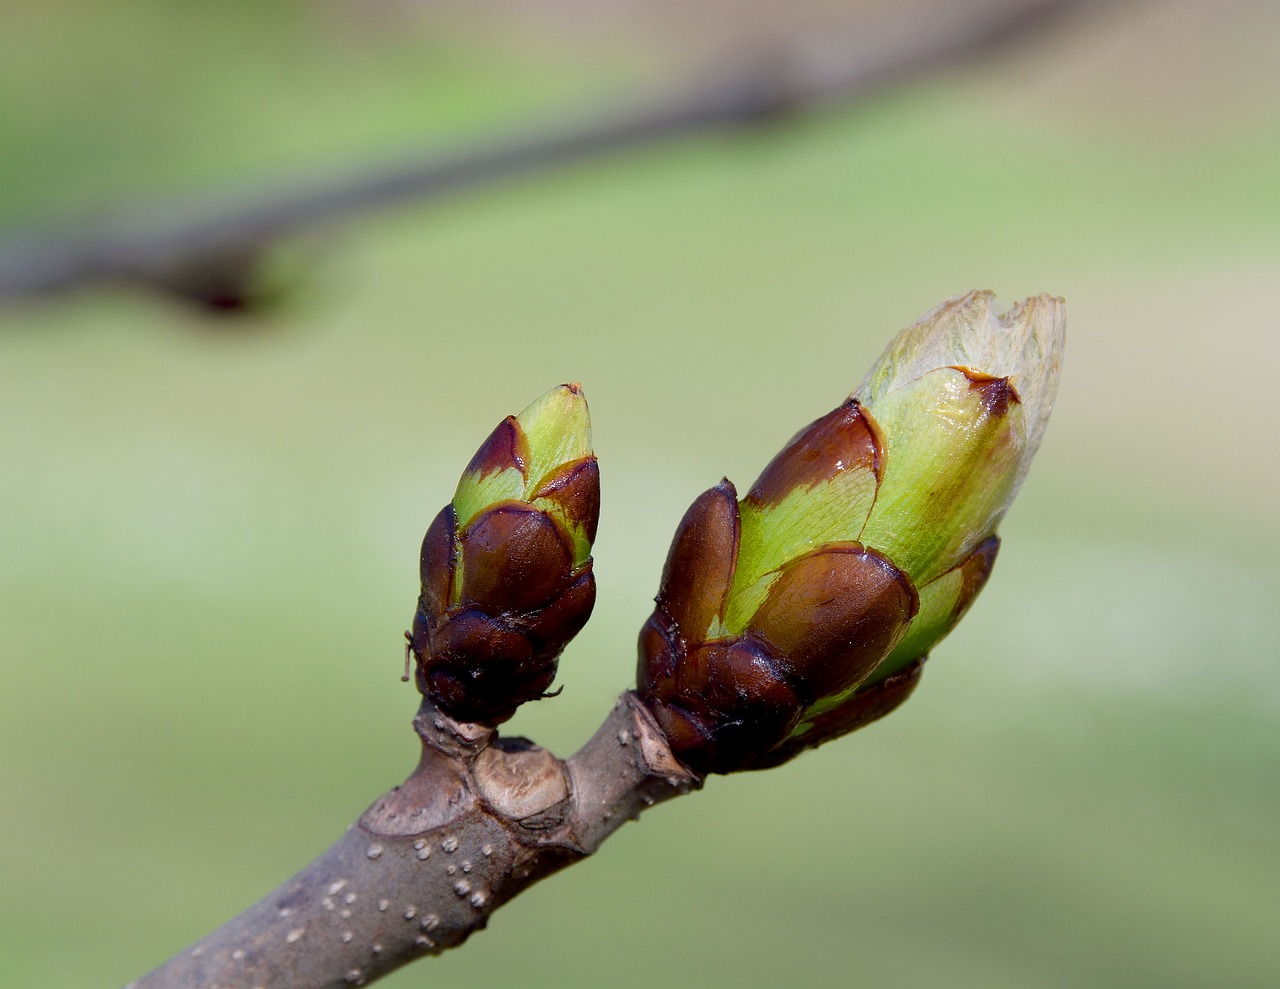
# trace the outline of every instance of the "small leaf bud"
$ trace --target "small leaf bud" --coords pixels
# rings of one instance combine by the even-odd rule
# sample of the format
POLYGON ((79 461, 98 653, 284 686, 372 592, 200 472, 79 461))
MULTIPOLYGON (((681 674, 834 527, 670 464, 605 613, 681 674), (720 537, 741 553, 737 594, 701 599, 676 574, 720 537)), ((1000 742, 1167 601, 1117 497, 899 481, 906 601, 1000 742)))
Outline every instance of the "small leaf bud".
POLYGON ((599 515, 598 463, 592 452, 588 409, 579 385, 570 383, 551 390, 516 416, 504 418, 481 446, 460 479, 453 501, 436 516, 424 538, 420 560, 421 594, 410 637, 410 648, 417 662, 417 687, 445 713, 458 720, 495 725, 510 718, 521 703, 541 697, 554 680, 559 654, 590 617, 596 595, 590 554, 599 515))

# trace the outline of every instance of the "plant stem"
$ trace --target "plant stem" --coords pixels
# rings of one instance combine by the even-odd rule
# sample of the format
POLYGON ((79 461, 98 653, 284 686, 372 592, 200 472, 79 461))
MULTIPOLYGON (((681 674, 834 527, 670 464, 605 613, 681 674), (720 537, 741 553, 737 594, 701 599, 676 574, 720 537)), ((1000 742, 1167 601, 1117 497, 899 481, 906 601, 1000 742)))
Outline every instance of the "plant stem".
POLYGON ((678 763, 638 696, 624 693, 589 742, 566 761, 522 738, 501 738, 494 729, 450 720, 425 701, 413 722, 422 742, 422 759, 405 783, 380 797, 329 850, 265 898, 129 987, 137 989, 328 989, 367 984, 406 963, 462 943, 473 932, 484 927, 492 911, 541 878, 590 855, 614 830, 652 805, 701 787, 701 780, 678 763))

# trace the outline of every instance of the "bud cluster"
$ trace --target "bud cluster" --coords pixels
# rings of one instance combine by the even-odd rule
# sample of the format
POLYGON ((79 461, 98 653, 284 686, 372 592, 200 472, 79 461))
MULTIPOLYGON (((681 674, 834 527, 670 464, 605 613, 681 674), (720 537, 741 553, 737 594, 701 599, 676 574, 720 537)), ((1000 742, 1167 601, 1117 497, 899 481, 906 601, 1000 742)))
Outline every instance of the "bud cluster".
POLYGON ((995 532, 1037 447, 1056 392, 1064 323, 1061 301, 1041 295, 1002 314, 991 312, 992 293, 971 293, 940 307, 897 337, 855 395, 796 435, 741 501, 727 479, 700 496, 682 519, 670 551, 653 614, 641 631, 637 686, 680 758, 699 773, 768 767, 889 713, 913 691, 926 653, 956 625, 990 575, 999 544, 995 532))
POLYGON ((418 689, 454 719, 493 725, 509 719, 521 703, 541 697, 554 680, 559 653, 588 620, 596 598, 590 551, 595 537, 600 503, 598 465, 591 448, 588 408, 577 383, 553 389, 518 415, 505 418, 477 451, 461 479, 453 500, 435 517, 423 541, 420 561, 421 593, 410 636, 418 689))

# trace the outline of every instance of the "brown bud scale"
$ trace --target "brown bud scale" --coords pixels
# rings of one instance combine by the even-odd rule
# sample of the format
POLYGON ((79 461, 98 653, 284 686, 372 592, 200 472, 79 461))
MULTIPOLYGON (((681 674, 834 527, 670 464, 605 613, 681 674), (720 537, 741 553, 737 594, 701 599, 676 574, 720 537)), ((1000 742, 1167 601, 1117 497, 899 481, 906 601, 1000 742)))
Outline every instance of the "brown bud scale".
POLYGON ((960 565, 962 577, 961 591, 952 610, 951 619, 953 624, 962 617, 984 586, 991 574, 1000 546, 999 537, 991 536, 977 547, 960 565))
POLYGON ((736 490, 726 478, 695 500, 681 521, 666 561, 657 603, 671 630, 681 637, 693 640, 702 636, 714 618, 722 614, 736 564, 740 530, 736 490))
POLYGON ((460 536, 463 570, 461 602, 489 607, 495 612, 526 612, 546 605, 565 588, 572 576, 572 544, 560 526, 544 512, 519 502, 503 502, 478 514, 460 536))
POLYGON ((561 510, 566 521, 584 529, 589 542, 595 542, 600 506, 599 472, 597 459, 593 456, 565 464, 542 481, 538 486, 537 490, 528 495, 528 501, 537 502, 544 499, 555 502, 561 510))
POLYGON ((507 416, 486 439, 471 460, 464 474, 472 474, 481 478, 504 469, 515 469, 527 477, 529 455, 528 444, 523 432, 515 416, 507 416))
POLYGON ((775 505, 797 488, 811 488, 847 470, 870 469, 875 473, 878 483, 882 476, 884 461, 884 444, 873 421, 856 400, 851 398, 795 435, 762 472, 747 496, 748 501, 761 505, 775 505))
POLYGON ((920 659, 889 677, 867 688, 860 690, 838 707, 813 718, 809 727, 777 748, 748 763, 742 768, 755 769, 771 768, 790 760, 804 751, 860 729, 889 714, 908 699, 921 679, 925 659, 920 659))
POLYGON ((845 690, 869 674, 903 634, 919 607, 918 595, 909 578, 878 553, 853 542, 829 544, 787 564, 749 625, 789 661, 813 698, 832 695, 845 690))
POLYGON ((969 388, 981 395, 983 406, 986 414, 1001 417, 1007 415, 1010 404, 1021 404, 1021 399, 1008 377, 993 376, 964 366, 953 366, 953 369, 961 372, 970 380, 969 388))
MULTIPOLYGON (((590 559, 575 569, 572 542, 558 521, 528 503, 507 501, 480 512, 458 536, 451 505, 440 512, 424 539, 422 554, 422 591, 409 640, 417 663, 416 682, 420 691, 456 720, 496 725, 512 717, 519 704, 542 697, 555 678, 558 657, 569 640, 586 624, 595 603, 595 586, 590 559)), ((579 484, 592 484, 595 470, 582 469, 579 484)))

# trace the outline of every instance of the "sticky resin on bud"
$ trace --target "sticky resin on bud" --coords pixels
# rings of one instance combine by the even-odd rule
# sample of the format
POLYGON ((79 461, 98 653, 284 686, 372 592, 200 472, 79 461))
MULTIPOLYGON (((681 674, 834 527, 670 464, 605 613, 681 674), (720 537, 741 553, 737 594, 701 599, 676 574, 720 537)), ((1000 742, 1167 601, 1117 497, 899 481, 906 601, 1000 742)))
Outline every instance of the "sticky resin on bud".
POLYGON ((555 678, 558 655, 589 618, 596 594, 590 554, 599 516, 599 467, 592 451, 588 407, 577 383, 555 387, 517 415, 505 418, 480 447, 461 477, 453 501, 438 513, 424 538, 420 561, 421 593, 409 645, 417 663, 417 687, 445 713, 458 720, 495 725, 510 718, 521 703, 542 697, 555 678))
POLYGON ((773 766, 812 746, 856 729, 895 709, 915 688, 926 655, 957 623, 987 581, 1000 543, 994 532, 1020 485, 1045 428, 1059 379, 1065 321, 1062 301, 1041 295, 997 314, 990 292, 974 292, 944 304, 895 338, 854 396, 797 434, 740 502, 727 480, 698 498, 677 530, 653 615, 641 633, 638 687, 681 759, 701 773, 773 766))

